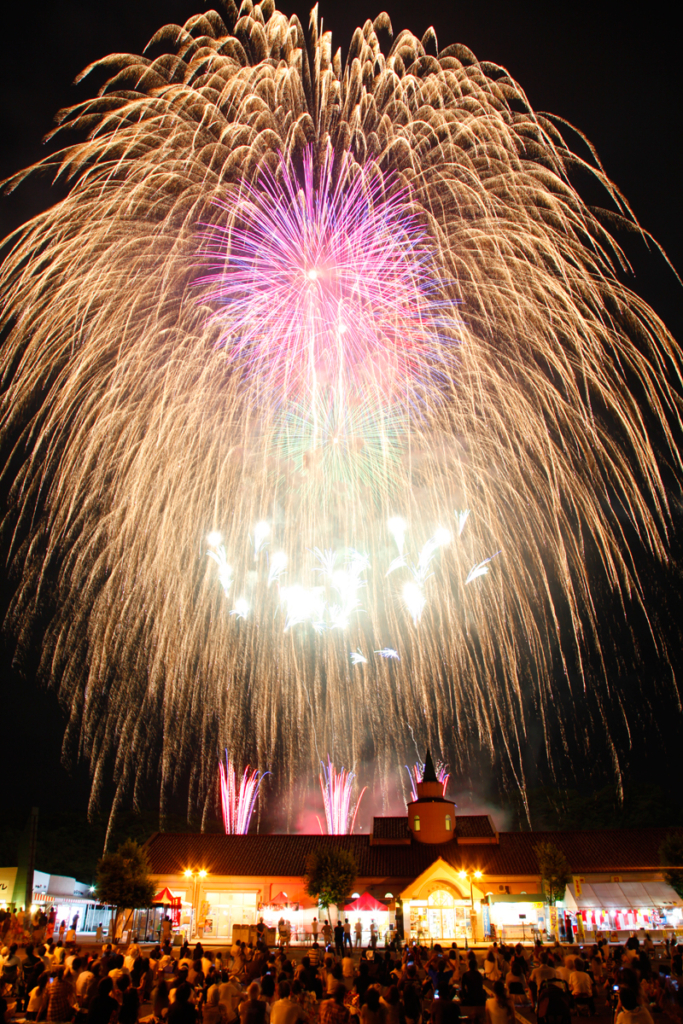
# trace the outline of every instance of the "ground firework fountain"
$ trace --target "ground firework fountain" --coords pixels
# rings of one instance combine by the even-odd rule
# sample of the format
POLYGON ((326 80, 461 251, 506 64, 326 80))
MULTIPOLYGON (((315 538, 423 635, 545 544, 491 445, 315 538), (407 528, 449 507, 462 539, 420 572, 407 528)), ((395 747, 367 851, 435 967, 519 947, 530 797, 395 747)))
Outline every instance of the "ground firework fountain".
POLYGON ((571 152, 557 120, 534 112, 517 82, 455 44, 439 51, 431 30, 422 41, 402 30, 383 51, 392 29, 386 14, 355 32, 344 63, 313 14, 309 32, 267 0, 221 16, 213 11, 159 31, 143 56, 118 54, 92 66, 110 84, 59 117, 65 148, 43 162, 68 192, 9 239, 2 269, 2 450, 11 493, 3 529, 17 586, 8 619, 23 643, 45 630, 43 665, 72 716, 68 734, 91 759, 94 802, 106 780, 116 780, 115 807, 145 780, 158 779, 163 803, 187 782, 190 806, 214 806, 216 750, 228 746, 235 763, 278 764, 277 784, 292 820, 297 782, 315 772, 320 751, 333 750, 339 764, 373 764, 379 786, 396 777, 415 750, 438 745, 456 776, 474 759, 488 758, 524 793, 524 755, 534 734, 551 760, 553 728, 561 728, 561 750, 581 749, 606 733, 617 778, 621 755, 605 724, 624 721, 638 702, 623 699, 620 680, 584 670, 588 653, 600 667, 610 641, 599 599, 643 605, 632 546, 654 561, 666 560, 667 503, 657 456, 680 470, 680 353, 658 316, 624 284, 625 259, 609 226, 631 212, 598 163, 571 152), (582 685, 581 721, 557 723, 557 708, 582 685), (593 179, 590 208, 572 184, 575 168, 593 179))
POLYGON ((349 834, 353 832, 356 819, 362 798, 368 787, 364 787, 355 803, 352 803, 352 786, 355 774, 343 768, 337 772, 328 755, 328 763, 321 762, 322 771, 319 778, 324 804, 328 834, 349 834))
POLYGON ((224 829, 226 834, 247 834, 261 783, 266 773, 251 769, 247 764, 238 786, 236 769, 225 752, 225 764, 219 762, 219 770, 221 801, 224 829))

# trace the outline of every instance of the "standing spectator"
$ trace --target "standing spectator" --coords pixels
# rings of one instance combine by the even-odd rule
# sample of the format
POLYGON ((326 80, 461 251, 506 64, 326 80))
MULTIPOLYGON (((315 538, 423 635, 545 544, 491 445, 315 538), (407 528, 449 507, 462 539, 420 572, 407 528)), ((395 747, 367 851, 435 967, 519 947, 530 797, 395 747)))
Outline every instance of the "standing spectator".
POLYGON ((485 1014, 486 994, 483 977, 479 971, 477 965, 476 957, 471 955, 468 962, 468 970, 464 972, 461 978, 461 1006, 475 1011, 469 1015, 481 1020, 485 1014))
POLYGON ((362 944, 362 923, 359 917, 356 922, 354 927, 355 939, 355 947, 360 948, 362 944))
POLYGON ((323 938, 324 946, 327 949, 330 945, 332 941, 332 930, 328 920, 326 918, 322 928, 322 934, 323 938))
POLYGON ((340 957, 342 957, 344 953, 344 946, 345 942, 344 933, 344 925, 338 920, 334 928, 335 953, 340 957))
POLYGON ((348 918, 345 918, 343 926, 344 938, 344 946, 351 949, 352 945, 351 936, 351 925, 348 918))
POLYGON ((376 950, 377 943, 378 937, 378 927, 373 917, 370 923, 370 945, 373 950, 376 950))

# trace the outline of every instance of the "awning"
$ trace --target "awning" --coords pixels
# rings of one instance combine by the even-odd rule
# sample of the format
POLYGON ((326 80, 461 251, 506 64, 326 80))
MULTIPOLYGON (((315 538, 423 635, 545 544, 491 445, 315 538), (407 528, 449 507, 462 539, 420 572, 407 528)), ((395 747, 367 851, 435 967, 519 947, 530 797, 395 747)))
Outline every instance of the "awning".
POLYGON ((605 882, 581 883, 581 895, 576 895, 574 884, 570 883, 567 887, 565 902, 569 910, 598 909, 614 910, 660 908, 683 906, 683 901, 669 885, 662 881, 645 881, 641 882, 605 882))
POLYGON ((612 908, 617 909, 630 907, 631 905, 621 887, 618 883, 601 883, 593 882, 592 886, 596 896, 599 901, 598 905, 608 909, 612 908))
POLYGON ((583 909, 600 909, 603 905, 590 884, 582 881, 581 888, 581 896, 576 895, 574 883, 568 884, 566 888, 565 902, 570 910, 583 909))
POLYGON ((274 897, 269 901, 269 906, 273 907, 278 906, 283 907, 291 902, 299 902, 297 901, 290 901, 286 893, 281 891, 274 897))
POLYGON ((153 904, 162 904, 177 907, 181 906, 181 898, 174 896, 167 887, 165 887, 153 897, 153 904))
POLYGON ((683 899, 676 892, 673 888, 663 881, 648 881, 643 883, 645 889, 651 899, 651 906, 658 907, 683 906, 683 899))
POLYGON ((350 913, 364 911, 377 912, 388 912, 388 907, 374 898, 370 893, 364 892, 360 897, 344 907, 344 913, 350 913))

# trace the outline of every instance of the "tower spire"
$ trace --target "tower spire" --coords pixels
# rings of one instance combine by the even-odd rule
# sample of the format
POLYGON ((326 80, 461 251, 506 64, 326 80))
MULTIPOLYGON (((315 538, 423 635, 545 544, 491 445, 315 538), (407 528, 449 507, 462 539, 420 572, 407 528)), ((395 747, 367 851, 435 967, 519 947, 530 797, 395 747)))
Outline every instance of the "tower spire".
POLYGON ((431 751, 427 750, 424 766, 423 778, 422 782, 439 782, 430 752, 431 751))

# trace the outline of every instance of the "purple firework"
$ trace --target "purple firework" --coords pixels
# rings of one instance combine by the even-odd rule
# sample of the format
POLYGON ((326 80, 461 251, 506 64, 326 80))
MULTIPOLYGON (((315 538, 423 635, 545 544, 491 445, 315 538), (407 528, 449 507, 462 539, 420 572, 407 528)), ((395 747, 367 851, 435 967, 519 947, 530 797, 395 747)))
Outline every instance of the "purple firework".
POLYGON ((438 352, 454 332, 452 301, 445 307, 440 279, 425 232, 413 211, 407 189, 400 188, 373 163, 360 167, 347 159, 335 172, 330 154, 317 169, 309 149, 299 172, 281 155, 275 173, 264 169, 254 183, 246 180, 231 190, 223 203, 225 224, 206 233, 210 272, 198 282, 209 287, 208 298, 219 305, 214 318, 222 325, 221 341, 230 362, 240 367, 246 382, 264 398, 277 404, 316 400, 330 393, 343 402, 385 406, 389 403, 413 404, 440 385, 438 352))

